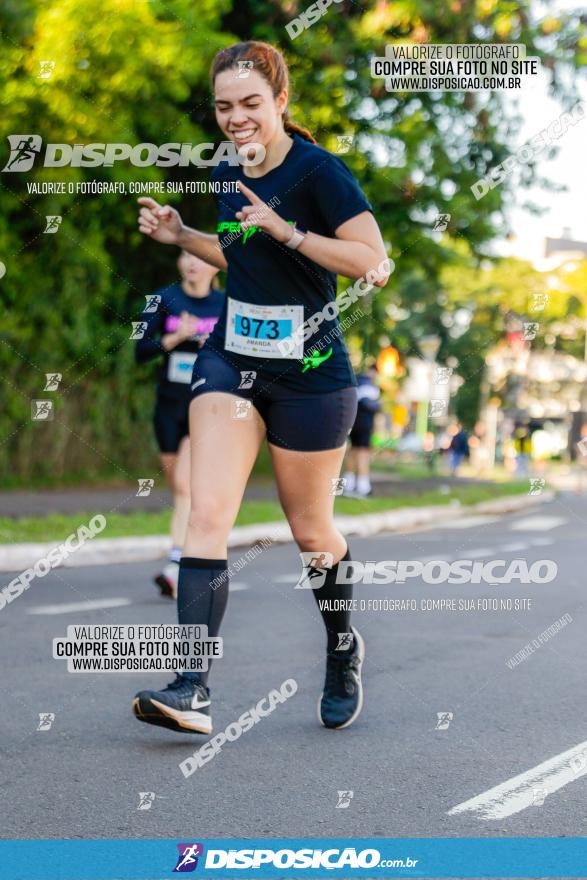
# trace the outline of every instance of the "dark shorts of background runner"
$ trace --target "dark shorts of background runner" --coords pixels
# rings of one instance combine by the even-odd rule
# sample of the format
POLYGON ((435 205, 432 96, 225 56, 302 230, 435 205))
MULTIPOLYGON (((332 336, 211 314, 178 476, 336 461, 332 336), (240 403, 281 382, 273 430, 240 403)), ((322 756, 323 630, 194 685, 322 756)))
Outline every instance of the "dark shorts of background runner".
POLYGON ((373 430, 373 426, 367 427, 354 425, 350 433, 351 446, 354 448, 370 448, 371 446, 373 430))
POLYGON ((154 428, 159 449, 161 454, 172 454, 177 453, 182 439, 189 434, 189 408, 190 398, 181 399, 159 395, 157 399, 154 416, 154 428))
POLYGON ((216 392, 228 393, 251 403, 244 405, 235 399, 232 414, 234 418, 247 418, 252 403, 266 425, 268 442, 279 447, 295 451, 321 451, 343 447, 356 416, 357 404, 356 388, 352 386, 327 392, 314 393, 294 391, 283 386, 273 377, 264 376, 262 369, 256 368, 254 358, 249 371, 241 371, 229 361, 228 356, 204 347, 195 364, 192 379, 192 394, 194 398, 207 393, 216 392), (246 373, 257 373, 254 377, 246 373))

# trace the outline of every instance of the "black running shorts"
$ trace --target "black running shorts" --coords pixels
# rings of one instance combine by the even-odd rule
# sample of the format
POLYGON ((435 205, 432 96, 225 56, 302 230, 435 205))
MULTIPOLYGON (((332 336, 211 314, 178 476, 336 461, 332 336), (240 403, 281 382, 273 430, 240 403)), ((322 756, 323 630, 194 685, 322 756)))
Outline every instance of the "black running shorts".
POLYGON ((181 441, 184 437, 189 435, 189 398, 175 398, 162 395, 158 395, 154 415, 154 425, 156 437, 160 452, 170 454, 177 453, 181 441))
MULTIPOLYGON (((259 413, 265 423, 268 441, 275 446, 296 451, 321 451, 342 447, 345 443, 356 416, 357 404, 356 388, 352 386, 327 392, 306 393, 284 387, 274 376, 268 376, 252 362, 250 370, 240 371, 224 356, 204 346, 195 364, 191 384, 193 398, 212 392, 224 392, 251 402, 259 413)), ((246 417, 248 406, 235 401, 234 418, 246 417)))
POLYGON ((374 414, 365 411, 363 407, 360 407, 354 424, 350 433, 350 440, 353 448, 370 448, 374 426, 374 414))
POLYGON ((370 448, 371 446, 373 430, 373 426, 368 427, 358 426, 355 424, 350 433, 351 446, 354 448, 370 448))

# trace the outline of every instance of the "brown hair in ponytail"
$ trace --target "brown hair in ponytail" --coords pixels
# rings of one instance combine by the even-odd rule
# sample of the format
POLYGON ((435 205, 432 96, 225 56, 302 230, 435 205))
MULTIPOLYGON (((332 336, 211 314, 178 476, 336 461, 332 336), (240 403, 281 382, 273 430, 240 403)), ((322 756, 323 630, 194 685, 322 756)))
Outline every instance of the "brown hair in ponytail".
MULTIPOLYGON (((268 43, 257 41, 249 41, 235 44, 218 52, 215 57, 211 67, 211 79, 213 85, 217 75, 227 69, 237 68, 240 61, 248 61, 253 63, 253 68, 267 81, 275 98, 289 85, 289 74, 287 65, 281 53, 268 43)), ((296 133, 312 143, 317 143, 309 131, 291 120, 287 109, 283 116, 283 123, 285 131, 289 133, 296 133)))

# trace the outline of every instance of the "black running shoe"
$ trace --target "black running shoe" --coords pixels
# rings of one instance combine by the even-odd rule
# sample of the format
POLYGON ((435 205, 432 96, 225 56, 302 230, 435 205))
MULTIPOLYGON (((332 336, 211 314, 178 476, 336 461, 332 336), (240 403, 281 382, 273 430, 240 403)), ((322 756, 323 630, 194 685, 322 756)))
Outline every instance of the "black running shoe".
POLYGON ((166 727, 175 731, 208 734, 212 733, 212 724, 210 712, 210 691, 200 683, 176 673, 176 678, 165 689, 158 691, 147 690, 139 692, 133 700, 132 709, 136 718, 146 723, 166 727))
POLYGON ((361 677, 361 669, 365 652, 364 641, 355 627, 351 627, 354 637, 355 644, 352 653, 343 652, 327 654, 326 676, 324 689, 318 704, 318 717, 323 726, 333 729, 340 729, 350 726, 361 712, 363 704, 363 691, 361 677))

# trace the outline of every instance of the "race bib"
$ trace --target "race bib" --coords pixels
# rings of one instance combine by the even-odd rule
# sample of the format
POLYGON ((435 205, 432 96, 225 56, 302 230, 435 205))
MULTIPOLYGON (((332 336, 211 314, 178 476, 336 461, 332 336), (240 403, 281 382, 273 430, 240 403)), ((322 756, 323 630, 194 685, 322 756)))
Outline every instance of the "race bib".
POLYGON ((284 349, 278 344, 296 332, 304 322, 304 310, 302 305, 264 306, 241 302, 228 298, 227 303, 227 315, 225 349, 244 355, 284 359, 301 359, 303 355, 303 338, 293 346, 293 350, 287 347, 288 354, 283 353, 284 349))
POLYGON ((175 382, 185 384, 189 384, 191 380, 193 368, 198 354, 186 352, 171 352, 169 356, 167 375, 167 379, 171 382, 175 382))

